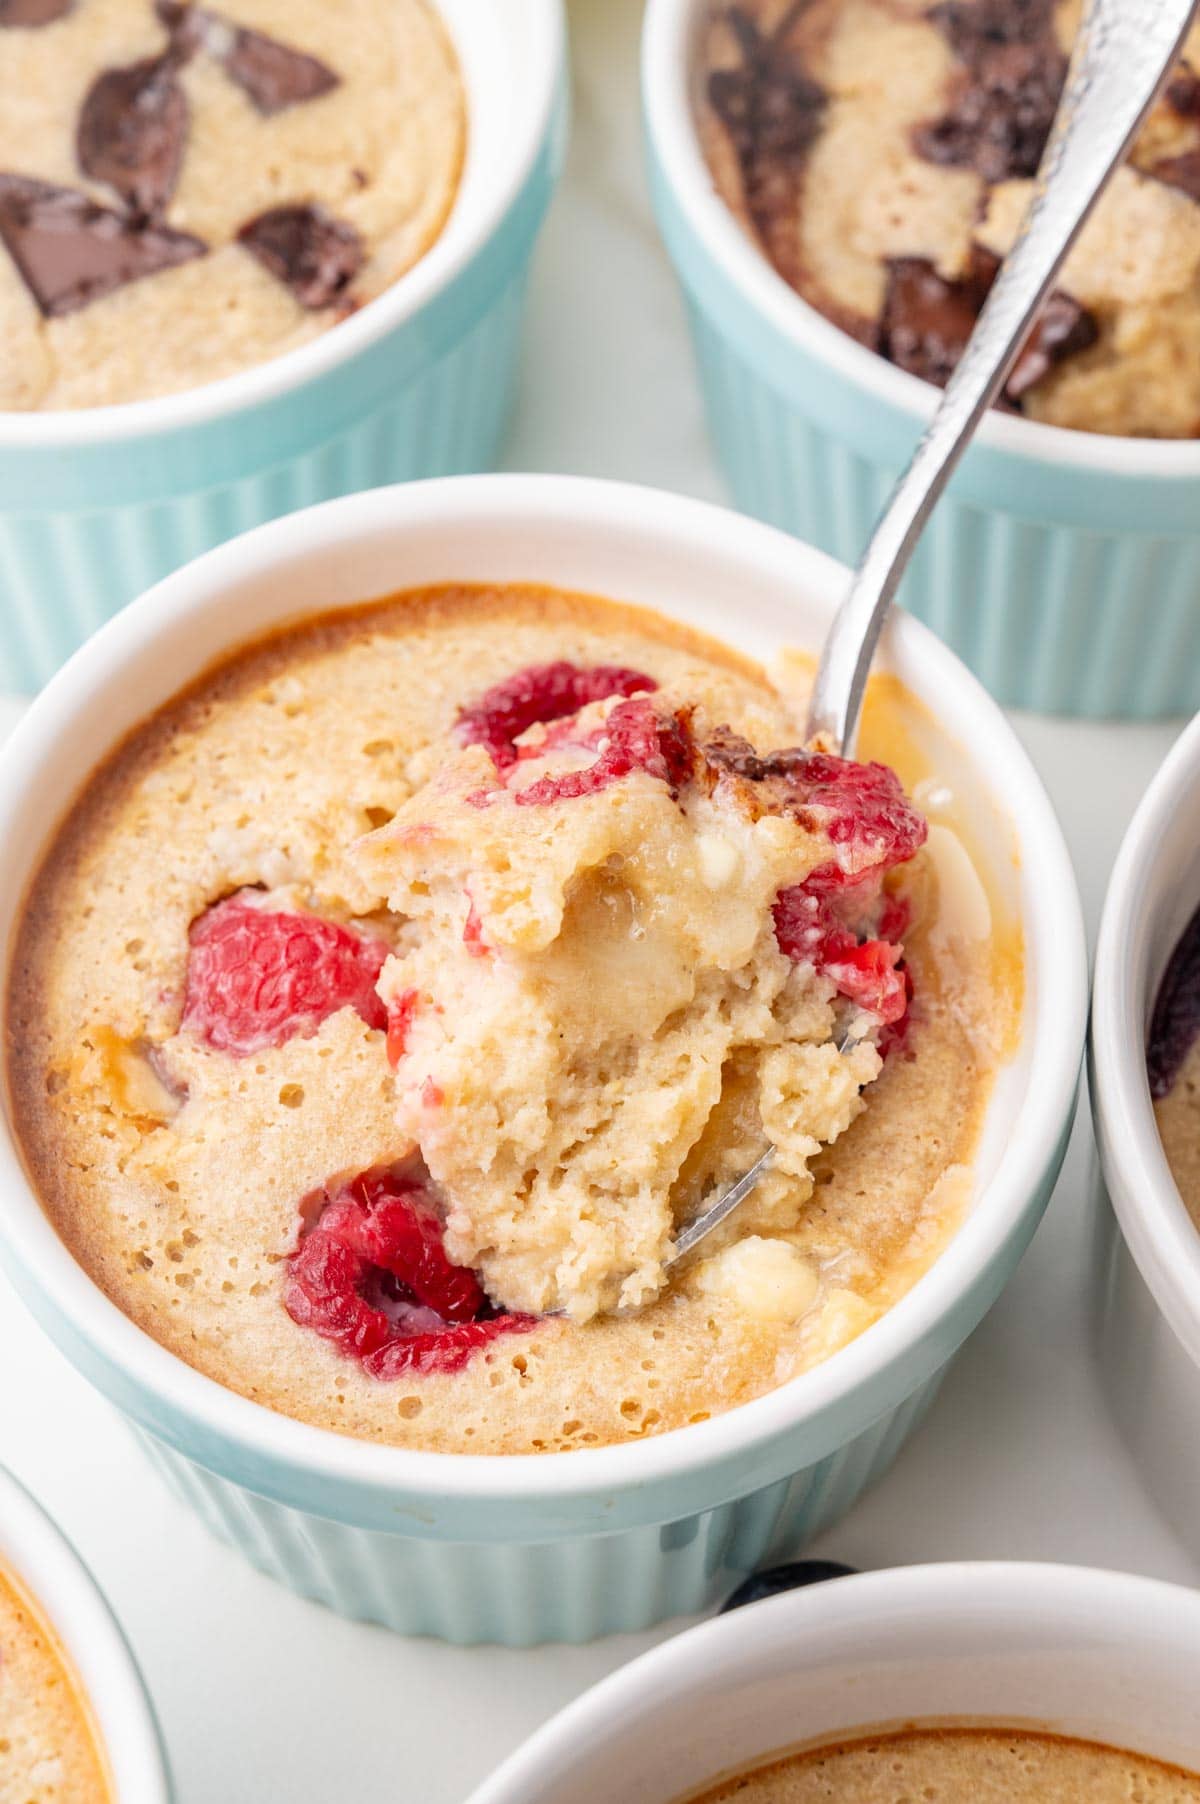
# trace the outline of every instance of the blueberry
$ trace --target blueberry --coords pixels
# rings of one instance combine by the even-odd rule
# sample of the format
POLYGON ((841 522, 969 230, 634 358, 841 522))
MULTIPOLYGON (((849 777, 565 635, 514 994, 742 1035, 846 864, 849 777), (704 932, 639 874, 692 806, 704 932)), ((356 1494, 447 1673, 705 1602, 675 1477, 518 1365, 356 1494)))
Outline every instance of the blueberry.
POLYGON ((755 1603, 793 1589, 856 1574, 855 1568, 837 1562, 822 1560, 802 1560, 777 1566, 751 1575, 738 1586, 722 1606, 719 1613, 723 1614, 746 1605, 755 1603))

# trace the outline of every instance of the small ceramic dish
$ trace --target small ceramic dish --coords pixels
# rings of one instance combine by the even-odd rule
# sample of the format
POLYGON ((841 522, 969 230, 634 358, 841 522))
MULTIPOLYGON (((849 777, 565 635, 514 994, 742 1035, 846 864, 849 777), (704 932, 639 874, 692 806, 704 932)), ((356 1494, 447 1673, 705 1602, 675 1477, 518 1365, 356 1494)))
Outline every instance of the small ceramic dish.
MULTIPOLYGON (((746 1571, 830 1524, 886 1468, 931 1401, 945 1367, 1012 1274, 1049 1198, 1070 1129, 1085 1026, 1086 974, 1082 919, 1068 855, 1046 794, 1013 731, 974 679, 919 622, 897 616, 880 659, 931 711, 938 776, 973 808, 995 877, 1024 937, 1025 993, 1016 1047, 995 1081, 980 1139, 969 1215, 931 1268, 883 1318, 823 1364, 729 1413, 642 1441, 559 1454, 492 1456, 423 1452, 362 1442, 277 1415, 201 1376, 135 1327, 85 1275, 53 1231, 26 1176, 7 1122, 0 1145, 0 1252, 18 1290, 69 1359, 135 1423, 153 1460, 213 1528, 286 1583, 349 1614, 459 1641, 579 1640, 699 1609, 746 1571)), ((401 487, 344 499, 256 530, 175 573, 97 633, 41 695, 7 744, 0 776, 0 841, 11 849, 0 878, 0 942, 7 943, 56 816, 125 733, 220 656, 279 623, 394 591, 445 582, 532 581, 655 607, 766 662, 784 645, 818 646, 848 573, 823 555, 728 511, 621 485, 543 477, 487 477, 401 487)))
POLYGON ((1200 1766, 1200 1722, 1193 1679, 1200 1654, 1200 1596, 1183 1588, 1125 1575, 1055 1565, 968 1563, 915 1567, 837 1579, 736 1611, 672 1639, 611 1676, 553 1718, 474 1793, 468 1804, 576 1804, 676 1804, 699 1789, 807 1743, 844 1740, 881 1726, 918 1722, 1000 1723, 1095 1741, 1191 1769, 1200 1766))
MULTIPOLYGON (((1190 712, 1200 706, 1200 543, 1195 502, 1200 488, 1200 442, 1107 438, 993 412, 982 424, 919 544, 900 599, 944 638, 998 699, 1010 705, 1075 715, 1148 717, 1190 712)), ((652 189, 658 221, 685 293, 714 441, 738 506, 853 564, 939 399, 939 391, 863 346, 799 297, 753 243, 716 190, 698 139, 695 102, 698 29, 713 0, 649 0, 645 21, 642 76, 652 189)))
POLYGON ((170 1804, 173 1792, 154 1711, 132 1653, 117 1622, 87 1568, 48 1516, 11 1474, 0 1467, 0 1565, 27 1592, 58 1641, 89 1706, 98 1747, 106 1763, 113 1804, 170 1804))
POLYGON ((1200 1491, 1200 1230, 1190 1217, 1163 1153, 1145 1068, 1147 1029, 1162 975, 1180 935, 1200 901, 1200 716, 1180 737, 1150 785, 1132 821, 1113 867, 1096 952, 1089 1061, 1092 1108, 1100 1156, 1095 1273, 1096 1316, 1111 1399, 1146 1482, 1183 1540, 1200 1553, 1196 1498, 1200 1491))
POLYGON ((113 611, 179 564, 240 531, 313 502, 386 482, 488 468, 495 459, 513 391, 526 286, 533 249, 563 162, 566 132, 565 28, 561 0, 436 0, 458 56, 466 93, 468 147, 460 184, 447 224, 424 256, 395 284, 349 319, 276 359, 181 394, 78 411, 0 413, 0 691, 33 691, 113 611))

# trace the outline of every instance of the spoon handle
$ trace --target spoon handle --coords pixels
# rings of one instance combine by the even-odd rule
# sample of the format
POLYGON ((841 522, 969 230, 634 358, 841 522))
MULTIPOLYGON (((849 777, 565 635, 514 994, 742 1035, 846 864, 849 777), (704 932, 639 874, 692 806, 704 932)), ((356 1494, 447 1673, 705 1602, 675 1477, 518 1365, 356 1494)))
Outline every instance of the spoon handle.
POLYGON ((1111 173, 1127 151, 1174 63, 1199 0, 1090 0, 1081 24, 1062 97, 1022 228, 996 279, 965 350, 946 387, 937 410, 877 524, 826 639, 811 698, 807 733, 830 750, 852 755, 868 671, 890 605, 920 533, 984 413, 995 398, 1060 267, 1111 173))

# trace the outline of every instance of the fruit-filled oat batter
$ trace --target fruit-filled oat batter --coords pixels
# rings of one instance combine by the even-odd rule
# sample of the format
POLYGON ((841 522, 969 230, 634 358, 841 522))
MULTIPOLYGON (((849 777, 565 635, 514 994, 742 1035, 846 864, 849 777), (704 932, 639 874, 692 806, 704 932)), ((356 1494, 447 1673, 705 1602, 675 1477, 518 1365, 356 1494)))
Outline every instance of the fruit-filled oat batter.
MULTIPOLYGON (((831 320, 907 371, 942 385, 956 363, 1022 218, 1059 98, 1080 10, 1077 0, 714 0, 701 58, 700 129, 717 186, 784 278, 831 320)), ((1192 438, 1200 427, 1200 27, 1123 168, 1112 181, 1061 272, 1058 285, 1008 379, 1001 406, 1059 426, 1123 435, 1192 438)))
POLYGON ((804 670, 784 660, 779 688, 739 655, 649 612, 537 588, 427 590, 301 626, 235 656, 135 733, 78 800, 31 894, 10 983, 10 1074, 25 1151, 50 1214, 78 1260, 131 1318, 197 1369, 276 1410, 356 1436, 441 1450, 546 1451, 624 1441, 705 1419, 805 1371, 869 1326, 920 1277, 962 1218, 982 1113, 1020 1009, 1020 946, 964 824, 919 750, 921 708, 884 678, 868 703, 864 764, 800 750, 804 670), (668 1271, 676 1228, 771 1144, 776 1166, 733 1224, 668 1271))
POLYGON ((437 238, 455 196, 464 150, 464 104, 456 58, 432 4, 424 0, 224 0, 212 7, 195 0, 3 0, 0 4, 0 409, 85 408, 187 390, 269 359, 312 339, 393 284, 437 238))
POLYGON ((0 1568, 0 1804, 109 1804, 111 1795, 88 1708, 55 1637, 21 1587, 0 1568))

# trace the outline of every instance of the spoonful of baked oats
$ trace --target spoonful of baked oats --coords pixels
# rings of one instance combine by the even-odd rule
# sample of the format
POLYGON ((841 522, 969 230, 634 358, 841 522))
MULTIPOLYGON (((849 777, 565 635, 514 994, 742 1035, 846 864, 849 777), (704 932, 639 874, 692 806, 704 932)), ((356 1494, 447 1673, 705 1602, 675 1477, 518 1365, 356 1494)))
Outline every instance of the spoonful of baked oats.
MULTIPOLYGON (((1063 94, 1045 150, 1027 213, 928 428, 878 523, 827 636, 814 684, 807 723, 808 744, 828 753, 852 754, 869 670, 892 601, 923 529, 979 423, 998 396, 1018 359, 1045 354, 1052 321, 1041 313, 1056 276, 1093 207, 1129 148, 1175 63, 1196 8, 1195 0, 1094 0, 1085 10, 1063 94)), ((688 1253, 740 1208, 775 1162, 777 1149, 771 1145, 737 1181, 690 1222, 676 1238, 674 1258, 688 1253)), ((936 334, 937 320, 929 319, 926 329, 936 334)))
MULTIPOLYGON (((909 910, 896 878, 924 843, 927 827, 890 770, 796 747, 762 754, 713 714, 699 679, 658 689, 648 676, 559 665, 520 672, 460 716, 456 746, 388 824, 358 843, 362 876, 411 927, 381 976, 400 1121, 446 1203, 445 1246, 452 1260, 477 1271, 488 1295, 506 1310, 534 1315, 563 1311, 580 1320, 651 1301, 681 1249, 676 1229, 770 1146, 777 1171, 760 1185, 744 1230, 788 1229, 814 1186, 808 1163, 852 1123, 908 1008, 901 942, 909 910), (525 728, 528 695, 541 717, 525 728)), ((767 1254, 778 1283, 805 1264, 782 1239, 767 1254)))

